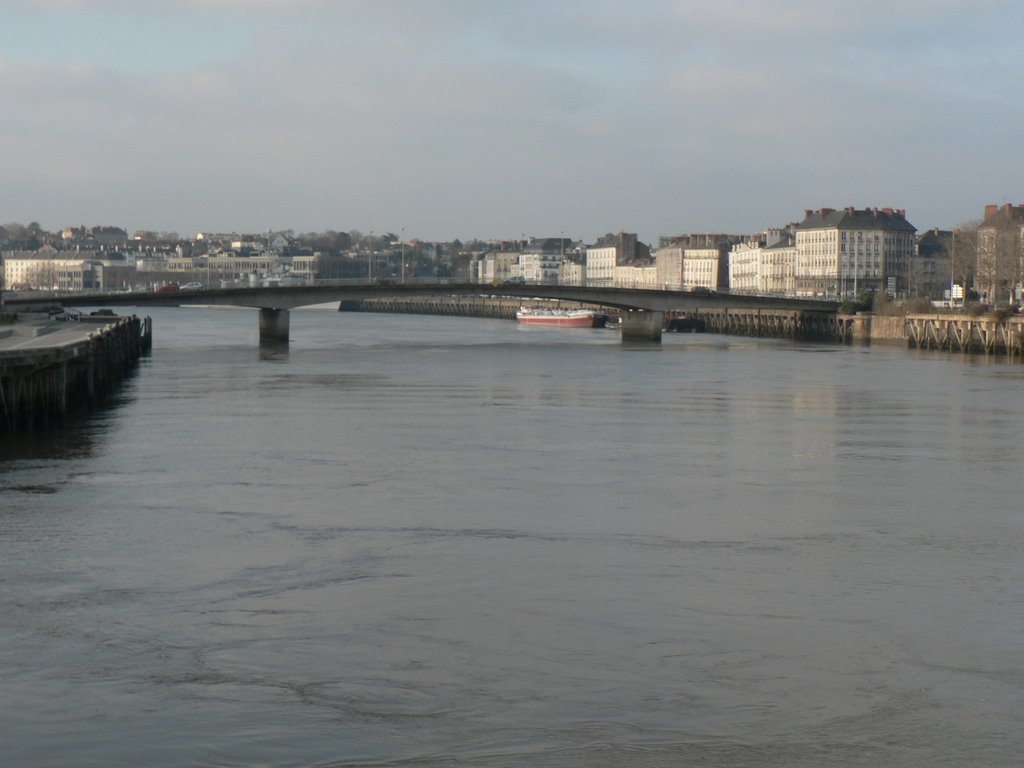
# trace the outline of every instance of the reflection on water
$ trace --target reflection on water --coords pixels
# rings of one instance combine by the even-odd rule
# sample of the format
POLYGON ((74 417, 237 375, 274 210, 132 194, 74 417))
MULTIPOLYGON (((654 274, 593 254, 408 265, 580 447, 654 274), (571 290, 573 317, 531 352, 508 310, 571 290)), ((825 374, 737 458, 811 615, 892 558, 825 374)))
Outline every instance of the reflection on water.
POLYGON ((1022 518, 1016 456, 1024 418, 1018 406, 1021 368, 897 350, 807 346, 699 335, 668 335, 661 346, 626 347, 608 330, 522 332, 503 321, 295 312, 289 350, 261 349, 254 313, 208 310, 154 311, 155 349, 109 409, 69 431, 0 445, 0 678, 6 758, 19 765, 328 765, 621 766, 1017 765, 1023 744, 1016 721, 1024 685, 1019 669, 1022 518))
POLYGON ((276 362, 287 362, 290 350, 290 344, 285 341, 278 341, 265 339, 261 339, 259 343, 259 357, 261 361, 276 362))
MULTIPOLYGON (((62 428, 39 429, 29 432, 15 434, 4 432, 0 434, 0 474, 15 470, 21 462, 44 460, 56 460, 80 458, 86 458, 92 454, 96 442, 104 440, 104 431, 100 423, 103 416, 91 420, 86 417, 69 419, 62 428)), ((115 410, 118 406, 118 401, 106 403, 108 409, 115 410)))

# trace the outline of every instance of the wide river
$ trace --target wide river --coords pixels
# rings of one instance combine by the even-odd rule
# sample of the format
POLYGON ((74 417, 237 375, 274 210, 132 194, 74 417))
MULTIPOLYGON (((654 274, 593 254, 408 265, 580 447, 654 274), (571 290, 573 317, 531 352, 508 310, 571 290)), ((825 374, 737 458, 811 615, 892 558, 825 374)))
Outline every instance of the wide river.
POLYGON ((119 766, 798 766, 1020 766, 1024 760, 1024 366, 984 358, 695 334, 667 335, 660 345, 623 346, 613 330, 523 328, 510 321, 306 311, 292 313, 290 349, 260 349, 253 311, 153 309, 155 347, 106 407, 59 433, 0 438, 0 750, 4 766, 89 768, 119 766))

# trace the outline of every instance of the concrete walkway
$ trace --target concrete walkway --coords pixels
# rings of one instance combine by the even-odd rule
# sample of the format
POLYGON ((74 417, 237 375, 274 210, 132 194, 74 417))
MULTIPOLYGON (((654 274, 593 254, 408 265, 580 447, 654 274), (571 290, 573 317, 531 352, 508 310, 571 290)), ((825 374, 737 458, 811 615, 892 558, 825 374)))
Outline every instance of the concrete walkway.
POLYGON ((52 349, 83 342, 91 335, 122 318, 114 317, 91 318, 87 321, 63 320, 54 320, 45 315, 22 315, 16 323, 0 325, 0 356, 10 353, 23 353, 27 351, 52 349))

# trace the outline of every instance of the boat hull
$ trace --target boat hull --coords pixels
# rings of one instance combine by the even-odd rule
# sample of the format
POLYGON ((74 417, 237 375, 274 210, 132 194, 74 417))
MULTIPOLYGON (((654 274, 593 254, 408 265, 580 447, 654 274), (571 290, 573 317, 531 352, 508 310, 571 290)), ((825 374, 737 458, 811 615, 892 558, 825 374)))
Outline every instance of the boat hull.
POLYGON ((522 324, 527 325, 555 327, 584 327, 589 328, 600 327, 604 318, 599 313, 587 310, 534 310, 524 309, 517 312, 517 321, 522 324))

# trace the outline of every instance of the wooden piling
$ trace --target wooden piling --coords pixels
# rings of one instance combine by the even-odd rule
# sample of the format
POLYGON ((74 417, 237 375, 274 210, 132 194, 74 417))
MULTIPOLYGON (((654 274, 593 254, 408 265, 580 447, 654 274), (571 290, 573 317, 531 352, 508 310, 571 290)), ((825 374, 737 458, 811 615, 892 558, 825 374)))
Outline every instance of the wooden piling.
MULTIPOLYGON (((103 400, 133 367, 142 353, 151 348, 151 319, 132 317, 111 318, 111 322, 88 330, 90 326, 82 323, 82 334, 72 341, 28 348, 0 350, 0 431, 10 432, 27 431, 62 424, 70 413, 95 405, 103 400)), ((32 325, 36 336, 44 336, 63 324, 32 325)))

